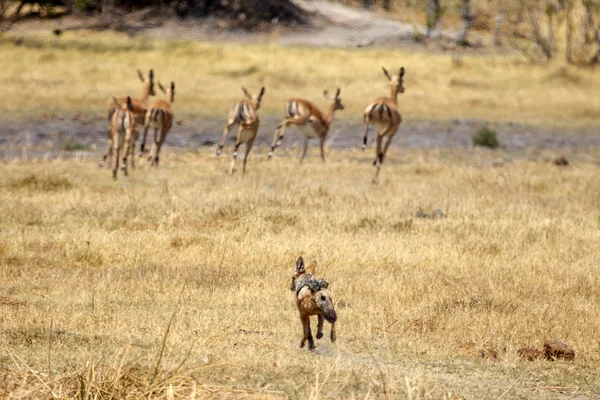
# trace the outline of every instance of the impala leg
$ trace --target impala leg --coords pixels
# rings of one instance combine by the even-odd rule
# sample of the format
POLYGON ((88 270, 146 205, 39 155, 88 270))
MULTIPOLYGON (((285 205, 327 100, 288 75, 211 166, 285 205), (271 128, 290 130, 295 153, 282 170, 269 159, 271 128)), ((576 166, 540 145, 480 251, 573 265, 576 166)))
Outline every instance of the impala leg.
POLYGON ((121 133, 120 133, 114 138, 113 139, 113 170, 112 168, 113 175, 113 179, 115 179, 116 181, 119 162, 119 158, 121 139, 121 133))
POLYGON ((374 162, 373 160, 373 165, 377 167, 380 163, 380 156, 382 152, 382 139, 383 137, 381 133, 379 133, 376 139, 376 156, 374 162))
POLYGON ((324 318, 322 314, 319 314, 318 317, 318 321, 316 338, 320 340, 323 336, 323 330, 324 318))
POLYGON ((307 137, 305 137, 304 143, 303 152, 300 159, 300 164, 302 164, 305 157, 307 153, 309 142, 309 138, 307 137))
POLYGON ((105 152, 99 165, 100 168, 102 168, 106 162, 106 161, 111 154, 113 149, 113 141, 112 136, 109 136, 108 141, 107 147, 105 152))
POLYGON ((155 154, 155 156, 153 160, 153 163, 157 168, 159 164, 159 157, 160 151, 166 137, 167 133, 164 129, 162 127, 158 141, 156 145, 155 154))
POLYGON ((243 176, 245 176, 246 170, 246 166, 247 160, 249 156, 253 144, 254 138, 251 139, 246 142, 245 154, 243 164, 243 176))
POLYGON ((123 162, 122 169, 124 173, 125 176, 128 176, 127 164, 128 156, 130 152, 130 145, 132 141, 132 137, 133 133, 131 127, 130 127, 126 129, 126 130, 124 142, 123 157, 123 162))
POLYGON ((320 149, 322 161, 325 162, 325 155, 324 151, 325 139, 327 137, 323 136, 324 137, 320 138, 320 149))
POLYGON ((284 121, 282 124, 277 127, 274 136, 271 148, 271 150, 268 155, 268 159, 272 158, 274 150, 280 145, 282 140, 284 136, 286 124, 287 121, 284 121))
POLYGON ((157 150, 157 146, 159 138, 158 137, 158 128, 156 125, 154 128, 154 140, 148 157, 148 161, 153 165, 154 165, 154 160, 157 155, 158 155, 157 150))
POLYGON ((240 127, 236 138, 236 142, 233 153, 231 166, 230 169, 230 174, 234 174, 235 170, 235 167, 237 159, 238 151, 241 144, 240 140, 241 136, 242 128, 240 127))
POLYGON ((235 123, 235 120, 234 120, 229 119, 227 123, 225 128, 223 132, 221 140, 216 151, 217 156, 221 154, 225 144, 226 138, 230 131, 230 130, 235 123))
POLYGON ((390 136, 386 136, 386 141, 382 152, 380 156, 380 163, 383 163, 383 161, 390 145, 391 143, 392 137, 390 136))
POLYGON ((144 131, 140 147, 140 151, 139 156, 142 157, 145 149, 145 145, 147 137, 148 130, 150 125, 150 120, 149 115, 146 119, 144 126, 144 131))
POLYGON ((362 151, 364 151, 366 148, 368 140, 369 120, 365 121, 365 131, 363 139, 362 151))

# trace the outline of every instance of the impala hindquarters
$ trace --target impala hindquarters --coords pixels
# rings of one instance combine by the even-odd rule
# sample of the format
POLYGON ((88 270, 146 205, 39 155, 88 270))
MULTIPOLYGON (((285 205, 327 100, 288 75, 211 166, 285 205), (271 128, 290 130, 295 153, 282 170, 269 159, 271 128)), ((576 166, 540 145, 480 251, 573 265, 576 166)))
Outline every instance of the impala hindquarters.
POLYGON ((300 317, 303 327, 303 337, 298 345, 303 348, 307 340, 309 351, 315 348, 310 325, 310 316, 317 315, 318 321, 316 339, 323 338, 323 329, 324 319, 331 323, 330 339, 332 343, 336 341, 336 335, 335 324, 337 320, 337 315, 333 303, 331 295, 328 289, 328 283, 321 279, 314 278, 314 271, 317 263, 313 263, 305 268, 304 259, 300 256, 297 260, 290 289, 295 292, 295 298, 300 317))
POLYGON ((216 152, 217 156, 221 154, 228 134, 233 126, 238 124, 238 130, 236 136, 236 141, 230 171, 232 175, 235 171, 235 167, 237 158, 238 150, 241 144, 245 144, 245 154, 243 164, 243 175, 245 175, 247 160, 251 150, 259 128, 260 122, 257 111, 260 107, 265 88, 263 87, 258 95, 253 96, 242 86, 242 90, 247 99, 242 99, 234 104, 230 109, 227 122, 223 132, 222 137, 216 152))
POLYGON ((377 133, 376 142, 376 156, 373 164, 377 169, 373 181, 377 182, 381 166, 393 137, 396 133, 402 121, 402 118, 397 106, 397 97, 398 93, 404 93, 403 80, 405 71, 404 67, 400 68, 398 75, 391 76, 386 69, 382 67, 384 73, 390 82, 391 86, 391 97, 379 97, 365 109, 364 115, 365 131, 362 149, 365 150, 368 138, 369 123, 373 126, 377 133), (385 143, 382 142, 385 138, 385 143))
POLYGON ((173 123, 173 114, 171 109, 171 105, 174 101, 175 91, 175 83, 171 81, 169 89, 165 89, 162 84, 158 83, 160 89, 166 94, 167 100, 159 100, 153 103, 147 111, 144 126, 142 149, 146 138, 148 130, 151 125, 154 127, 154 140, 148 159, 152 165, 158 166, 160 150, 173 123))
POLYGON ((320 142, 321 157, 323 162, 325 161, 324 147, 326 138, 332 124, 335 111, 345 109, 340 97, 340 90, 338 87, 335 97, 330 97, 326 89, 323 93, 328 103, 328 112, 324 114, 312 103, 306 100, 296 98, 287 102, 285 108, 285 119, 277 128, 275 132, 269 156, 271 158, 276 147, 280 145, 284 137, 286 128, 291 125, 295 125, 301 130, 304 135, 304 143, 303 152, 299 162, 302 163, 307 153, 309 140, 313 138, 319 138, 320 142))
POLYGON ((126 177, 128 175, 127 168, 127 156, 131 153, 130 149, 135 145, 134 140, 135 120, 131 109, 133 108, 131 98, 127 96, 126 102, 121 104, 116 98, 114 98, 115 104, 119 105, 119 109, 113 113, 111 120, 111 139, 113 147, 114 156, 113 157, 113 169, 112 167, 113 178, 116 179, 121 149, 123 149, 123 162, 122 169, 126 177))

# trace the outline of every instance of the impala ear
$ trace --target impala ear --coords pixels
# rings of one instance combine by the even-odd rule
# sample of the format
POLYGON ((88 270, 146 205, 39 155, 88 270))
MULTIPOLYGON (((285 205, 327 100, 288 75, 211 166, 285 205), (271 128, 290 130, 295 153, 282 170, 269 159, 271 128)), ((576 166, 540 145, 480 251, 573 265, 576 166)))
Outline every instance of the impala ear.
POLYGON ((298 275, 305 272, 305 266, 304 261, 302 256, 299 256, 296 262, 295 270, 295 274, 298 275))
POLYGON ((399 73, 399 79, 401 79, 404 75, 405 71, 404 67, 401 67, 399 73))
POLYGON ((386 69, 386 68, 382 66, 382 69, 385 75, 388 79, 390 82, 392 79, 390 75, 386 69))
POLYGON ((310 264, 310 265, 306 267, 306 272, 311 274, 314 275, 317 264, 317 262, 315 261, 310 264))
POLYGON ((140 80, 143 82, 145 81, 144 77, 141 71, 142 70, 137 69, 137 73, 140 80))
POLYGON ((334 97, 339 98, 340 92, 340 88, 337 88, 336 96, 334 97))
POLYGON ((120 108, 122 107, 121 103, 118 101, 116 97, 112 96, 113 102, 120 108))
POLYGON ((245 87, 241 86, 243 87, 241 88, 245 96, 250 100, 252 100, 252 98, 251 94, 247 91, 245 87))
POLYGON ((166 90, 160 82, 157 83, 157 84, 160 90, 165 94, 166 94, 166 90))

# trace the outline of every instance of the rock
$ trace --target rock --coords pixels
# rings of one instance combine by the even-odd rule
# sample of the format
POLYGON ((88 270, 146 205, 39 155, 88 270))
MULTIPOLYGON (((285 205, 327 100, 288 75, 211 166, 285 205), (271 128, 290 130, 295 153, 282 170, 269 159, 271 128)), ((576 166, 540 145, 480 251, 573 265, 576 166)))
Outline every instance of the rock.
POLYGON ((569 166, 570 165, 567 159, 563 156, 556 158, 553 161, 553 162, 556 166, 565 167, 569 166))
POLYGON ((531 347, 524 347, 517 350, 518 355, 523 359, 529 361, 533 361, 542 357, 543 355, 542 351, 536 349, 531 347))
POLYGON ((569 360, 573 360, 575 356, 574 350, 568 345, 558 340, 552 341, 546 341, 544 344, 544 354, 547 359, 553 361, 560 359, 569 360))

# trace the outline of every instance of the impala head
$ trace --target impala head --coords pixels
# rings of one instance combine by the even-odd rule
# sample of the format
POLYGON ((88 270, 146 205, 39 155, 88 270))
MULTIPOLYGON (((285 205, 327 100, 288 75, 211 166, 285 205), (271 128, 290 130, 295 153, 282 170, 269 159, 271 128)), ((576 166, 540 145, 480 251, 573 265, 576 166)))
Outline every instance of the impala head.
POLYGON ((174 102, 175 90, 175 85, 173 81, 171 81, 170 84, 169 89, 165 89, 165 87, 159 82, 157 83, 159 87, 160 90, 167 96, 169 103, 173 103, 174 102))
POLYGON ((152 69, 149 70, 148 75, 149 76, 145 77, 144 76, 140 70, 138 68, 137 72, 138 76, 142 83, 146 86, 148 93, 148 95, 152 96, 156 96, 154 85, 154 73, 152 69))
POLYGON ((331 105, 333 105, 335 111, 336 110, 343 110, 344 106, 341 100, 340 95, 340 88, 338 88, 336 92, 336 96, 332 98, 329 94, 327 90, 323 91, 324 96, 331 105))
POLYGON ((403 81, 403 77, 405 72, 404 67, 401 67, 399 71, 398 75, 391 76, 384 66, 382 66, 382 69, 385 75, 388 79, 390 82, 392 86, 392 90, 400 93, 404 93, 403 81))
POLYGON ((260 108, 261 104, 262 98, 265 92, 265 88, 263 86, 259 94, 254 96, 249 93, 245 87, 242 87, 242 90, 247 99, 251 102, 254 109, 257 110, 260 108))
POLYGON ((130 96, 127 97, 127 100, 125 104, 120 103, 116 97, 112 95, 113 101, 117 106, 118 108, 125 109, 125 108, 131 111, 133 108, 132 101, 130 96))

